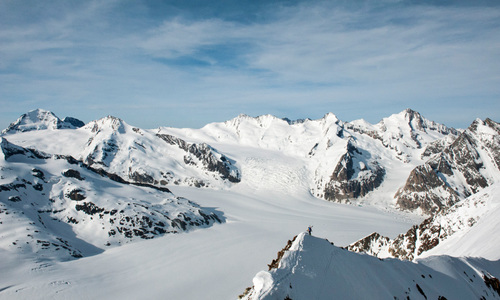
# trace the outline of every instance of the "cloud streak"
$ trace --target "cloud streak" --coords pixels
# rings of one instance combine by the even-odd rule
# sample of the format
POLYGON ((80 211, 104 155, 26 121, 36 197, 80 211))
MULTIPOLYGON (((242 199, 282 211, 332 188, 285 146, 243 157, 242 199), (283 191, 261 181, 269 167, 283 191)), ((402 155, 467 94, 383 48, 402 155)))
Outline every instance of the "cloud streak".
POLYGON ((147 1, 128 8, 123 1, 102 2, 85 2, 76 8, 60 2, 44 7, 33 7, 26 13, 18 2, 0 3, 0 57, 0 84, 0 102, 6 111, 1 116, 9 122, 35 105, 61 113, 71 114, 89 120, 119 111, 125 120, 146 127, 163 125, 196 127, 212 121, 221 121, 242 113, 252 114, 271 113, 292 118, 319 117, 330 110, 346 120, 362 117, 374 122, 386 115, 408 107, 418 109, 426 116, 453 126, 465 126, 475 118, 489 116, 498 120, 500 96, 500 7, 472 6, 447 6, 364 3, 356 7, 342 5, 337 2, 297 3, 293 5, 263 5, 251 11, 259 17, 248 18, 243 22, 220 15, 191 15, 186 8, 152 15, 147 1), (482 101, 483 109, 473 117, 466 105, 472 101, 482 101), (456 98, 455 112, 448 115, 444 112, 456 98), (162 119, 150 117, 158 114, 158 109, 167 115, 162 119), (190 113, 189 122, 178 115, 190 113))

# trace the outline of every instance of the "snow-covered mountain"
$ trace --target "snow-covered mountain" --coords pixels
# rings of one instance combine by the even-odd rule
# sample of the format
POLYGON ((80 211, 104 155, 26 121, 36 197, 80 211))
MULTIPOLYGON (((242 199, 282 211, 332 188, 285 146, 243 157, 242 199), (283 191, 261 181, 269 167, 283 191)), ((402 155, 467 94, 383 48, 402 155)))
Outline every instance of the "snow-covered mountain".
POLYGON ((449 207, 459 200, 469 196, 494 183, 500 182, 500 124, 488 119, 484 121, 477 119, 453 142, 435 154, 424 164, 417 166, 410 174, 405 184, 396 194, 397 204, 400 208, 411 210, 419 209, 428 213, 449 207))
POLYGON ((166 234, 183 232, 199 227, 208 227, 215 223, 224 222, 223 214, 213 209, 203 208, 197 204, 181 197, 176 197, 167 189, 127 181, 115 174, 110 174, 99 169, 95 169, 69 156, 48 154, 14 145, 2 137, 0 159, 0 232, 1 240, 0 249, 11 253, 24 254, 28 257, 34 256, 40 259, 64 260, 97 254, 107 248, 127 243, 134 240, 149 239, 166 234))
MULTIPOLYGON (((299 236, 300 245, 291 244, 282 252, 283 258, 302 257, 291 269, 278 260, 271 264, 278 268, 263 276, 245 297, 277 296, 295 299, 315 294, 307 285, 333 293, 323 282, 330 282, 336 289, 356 280, 381 295, 400 298, 419 296, 455 298, 449 286, 462 284, 464 270, 474 282, 458 292, 478 298, 496 295, 489 288, 498 277, 499 241, 494 237, 500 226, 496 219, 500 168, 500 125, 489 119, 475 121, 467 130, 456 130, 426 119, 417 112, 408 109, 372 125, 362 119, 346 123, 330 113, 317 120, 306 119, 294 121, 267 115, 256 117, 241 115, 227 122, 209 124, 200 129, 171 128, 143 129, 132 126, 118 118, 110 116, 81 125, 74 118, 61 121, 52 113, 40 110, 28 113, 2 133, 0 160, 0 257, 5 263, 5 272, 0 272, 0 296, 28 298, 41 294, 66 298, 82 294, 89 298, 102 297, 110 298, 137 297, 157 298, 166 294, 174 298, 196 299, 202 297, 213 299, 235 297, 286 238, 312 224, 316 233, 352 250, 382 257, 395 257, 418 262, 406 262, 390 259, 383 262, 370 256, 351 253, 309 236, 299 236), (381 286, 389 286, 385 290, 344 265, 337 269, 326 268, 330 255, 374 273, 373 265, 382 270, 381 286), (478 256, 479 260, 443 257, 443 255, 478 256), (138 279, 141 286, 137 291, 122 286, 136 286, 138 279), (13 274, 29 277, 21 283, 13 274), (444 280, 448 285, 444 288, 435 286, 444 280), (388 284, 400 275, 402 281, 388 284), (399 270, 407 270, 409 275, 404 277, 399 270), (139 280, 136 275, 139 268, 143 270, 139 280), (309 284, 308 275, 318 281, 309 284), (421 259, 432 254, 441 257, 421 259), (310 253, 326 257, 311 258, 310 253), (89 279, 88 272, 98 276, 89 279), (357 243, 352 242, 368 235, 357 243)), ((334 295, 364 298, 368 295, 346 288, 334 295)))
POLYGON ((499 279, 490 274, 499 274, 500 270, 498 264, 488 264, 485 259, 458 258, 442 256, 419 260, 417 263, 392 259, 381 260, 371 256, 349 252, 333 245, 327 240, 301 233, 289 242, 278 254, 278 258, 269 265, 269 270, 259 272, 253 279, 253 285, 240 295, 240 299, 365 299, 498 299, 500 295, 499 279))
POLYGON ((73 130, 41 130, 6 136, 7 140, 26 148, 37 149, 46 153, 71 156, 91 167, 115 174, 131 182, 150 184, 161 187, 169 184, 203 186, 214 186, 220 188, 240 180, 239 169, 235 166, 236 162, 205 143, 188 143, 176 137, 158 134, 153 131, 140 129, 129 125, 119 118, 109 116, 98 120, 92 121, 80 128, 73 130))
POLYGON ((83 122, 75 118, 67 117, 63 120, 59 119, 56 115, 51 112, 41 109, 36 109, 24 114, 14 122, 9 125, 6 129, 2 131, 2 134, 12 134, 18 132, 23 132, 36 130, 53 129, 73 129, 81 127, 85 125, 83 122))
POLYGON ((427 251, 432 250, 432 254, 451 254, 458 253, 464 255, 498 259, 500 240, 495 232, 500 228, 500 222, 497 218, 500 214, 500 184, 497 183, 459 202, 448 209, 441 211, 435 215, 424 220, 421 224, 413 226, 406 233, 398 235, 394 240, 374 233, 348 246, 350 251, 367 253, 380 258, 393 257, 406 260, 412 260, 419 257, 428 255, 427 251))
POLYGON ((384 119, 374 126, 363 120, 344 122, 331 113, 318 120, 304 119, 296 122, 267 115, 254 118, 246 115, 241 115, 231 120, 221 123, 212 123, 199 130, 168 128, 161 128, 160 131, 193 140, 206 141, 224 150, 228 144, 280 152, 287 156, 302 159, 309 175, 307 185, 311 193, 319 198, 342 203, 366 202, 368 193, 377 190, 376 194, 369 197, 369 202, 384 202, 383 205, 395 205, 393 199, 398 189, 405 184, 404 180, 413 168, 423 164, 428 158, 425 154, 437 147, 438 141, 441 145, 449 143, 458 137, 459 131, 426 119, 413 110, 408 109, 384 119))

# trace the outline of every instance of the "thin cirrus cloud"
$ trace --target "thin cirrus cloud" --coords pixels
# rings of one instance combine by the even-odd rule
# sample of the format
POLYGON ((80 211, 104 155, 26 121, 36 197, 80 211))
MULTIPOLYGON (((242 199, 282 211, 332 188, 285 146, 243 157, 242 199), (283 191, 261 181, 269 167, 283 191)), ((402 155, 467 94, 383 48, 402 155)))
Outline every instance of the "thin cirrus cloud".
POLYGON ((11 2, 0 4, 2 18, 8 12, 9 16, 0 21, 0 78, 3 127, 23 112, 38 107, 54 110, 59 116, 72 115, 88 121, 110 114, 114 114, 137 126, 154 127, 162 125, 196 127, 215 121, 222 121, 242 113, 253 115, 268 113, 291 118, 320 117, 330 110, 346 121, 362 117, 372 122, 408 107, 418 110, 427 117, 452 126, 465 127, 476 117, 500 118, 500 36, 500 10, 498 6, 430 5, 410 5, 403 2, 381 4, 368 1, 355 7, 339 2, 297 2, 291 5, 262 3, 248 11, 252 16, 239 21, 235 14, 244 11, 245 7, 235 7, 210 14, 203 14, 203 8, 191 13, 189 7, 176 8, 175 3, 165 8, 165 13, 152 12, 146 1, 132 4, 119 1, 99 2, 78 3, 73 7, 64 2, 32 8, 24 13, 22 5, 11 2), (471 101, 478 104, 471 110, 471 101))

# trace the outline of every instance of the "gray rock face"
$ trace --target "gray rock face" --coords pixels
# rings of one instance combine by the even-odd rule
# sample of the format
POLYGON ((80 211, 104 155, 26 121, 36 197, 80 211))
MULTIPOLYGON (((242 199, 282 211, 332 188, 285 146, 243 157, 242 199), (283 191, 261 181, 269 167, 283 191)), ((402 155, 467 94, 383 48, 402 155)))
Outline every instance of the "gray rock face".
POLYGON ((430 214, 440 210, 444 207, 448 207, 459 201, 459 195, 451 188, 447 184, 440 176, 441 173, 428 164, 417 167, 411 172, 406 182, 405 186, 396 193, 397 203, 398 207, 404 210, 412 210, 421 209, 423 213, 430 214))
POLYGON ((370 155, 355 147, 350 140, 347 145, 346 153, 341 158, 337 164, 330 178, 330 182, 326 184, 324 192, 324 198, 330 201, 347 202, 351 199, 362 197, 379 186, 382 182, 386 171, 375 161, 367 159, 370 155))
POLYGON ((195 164, 193 160, 193 156, 199 160, 207 170, 219 173, 222 178, 235 183, 240 182, 241 176, 237 168, 234 167, 234 162, 222 154, 216 155, 217 151, 205 143, 199 144, 190 144, 183 140, 174 136, 166 134, 157 134, 158 137, 171 145, 175 145, 187 152, 183 159, 186 164, 195 164))
MULTIPOLYGON (((459 200, 474 194, 488 186, 495 181, 495 177, 490 174, 500 174, 500 124, 488 119, 484 121, 476 120, 451 144, 443 148, 441 152, 433 156, 423 165, 416 167, 410 174, 404 186, 396 192, 397 205, 404 210, 412 210, 420 209, 425 213, 430 214, 452 205, 459 200)), ((429 149, 429 153, 435 151, 429 149)))
POLYGON ((458 232, 462 232, 475 225, 480 218, 482 218, 484 213, 488 213, 488 203, 490 196, 486 193, 479 193, 462 200, 449 208, 445 208, 418 224, 413 226, 405 233, 399 235, 392 240, 377 233, 372 234, 353 243, 347 247, 350 251, 357 252, 362 252, 382 258, 387 257, 392 257, 404 260, 412 260, 427 251, 434 248, 441 242, 458 232))

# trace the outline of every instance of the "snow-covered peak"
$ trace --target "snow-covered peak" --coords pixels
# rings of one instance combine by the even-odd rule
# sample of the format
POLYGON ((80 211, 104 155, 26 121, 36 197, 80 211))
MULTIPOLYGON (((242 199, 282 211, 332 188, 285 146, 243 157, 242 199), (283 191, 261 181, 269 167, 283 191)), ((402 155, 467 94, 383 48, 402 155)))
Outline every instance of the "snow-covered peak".
POLYGON ((446 135, 451 133, 453 134, 457 134, 456 130, 452 128, 448 128, 447 126, 429 120, 425 118, 419 113, 411 109, 407 109, 397 114, 394 114, 389 117, 382 119, 377 125, 384 131, 393 131, 391 132, 399 131, 399 132, 403 131, 418 132, 418 131, 423 132, 429 133, 428 130, 446 135))
POLYGON ((127 128, 131 127, 121 119, 113 116, 108 116, 97 120, 93 121, 84 126, 82 129, 89 130, 93 133, 96 133, 104 131, 108 131, 121 133, 125 133, 127 128))
POLYGON ((36 109, 24 114, 20 117, 14 122, 10 124, 8 128, 3 131, 2 134, 9 134, 17 132, 23 132, 37 130, 43 130, 50 129, 48 130, 63 129, 73 129, 81 127, 82 122, 74 118, 65 118, 64 121, 60 119, 53 113, 49 111, 41 109, 36 109))

